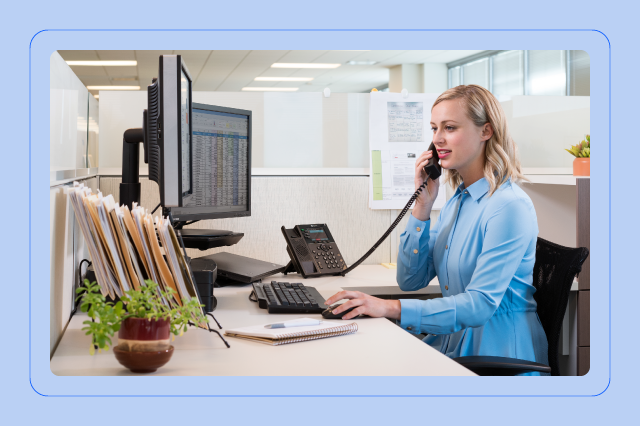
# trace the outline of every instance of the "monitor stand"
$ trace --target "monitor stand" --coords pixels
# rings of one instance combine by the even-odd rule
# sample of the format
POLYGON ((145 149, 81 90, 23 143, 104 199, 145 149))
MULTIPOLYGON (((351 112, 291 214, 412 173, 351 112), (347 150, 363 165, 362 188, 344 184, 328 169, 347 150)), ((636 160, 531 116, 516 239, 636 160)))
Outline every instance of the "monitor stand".
POLYGON ((186 229, 184 228, 180 230, 182 234, 183 238, 186 237, 219 237, 228 236, 234 234, 232 231, 211 229, 186 229))

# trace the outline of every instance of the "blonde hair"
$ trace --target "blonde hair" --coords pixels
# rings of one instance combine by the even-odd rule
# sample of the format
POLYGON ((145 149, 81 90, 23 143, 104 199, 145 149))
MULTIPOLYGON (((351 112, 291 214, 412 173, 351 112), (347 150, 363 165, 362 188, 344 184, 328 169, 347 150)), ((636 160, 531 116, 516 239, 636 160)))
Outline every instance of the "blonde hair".
MULTIPOLYGON (((509 179, 516 183, 526 179, 521 172, 521 167, 518 155, 518 149, 509 132, 505 115, 501 105, 492 93, 479 85, 461 85, 443 92, 434 103, 432 109, 441 102, 451 100, 460 100, 468 117, 476 126, 481 127, 489 123, 493 130, 493 136, 485 143, 485 157, 484 176, 490 186, 489 195, 493 194, 499 187, 509 179)), ((462 182, 462 176, 454 169, 448 169, 446 173, 446 181, 450 183, 455 190, 462 182)))

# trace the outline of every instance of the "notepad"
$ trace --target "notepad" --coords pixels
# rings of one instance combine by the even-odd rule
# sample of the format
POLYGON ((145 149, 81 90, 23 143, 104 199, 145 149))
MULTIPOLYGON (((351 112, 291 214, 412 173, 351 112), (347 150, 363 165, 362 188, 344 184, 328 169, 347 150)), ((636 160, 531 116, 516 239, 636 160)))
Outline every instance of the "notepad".
POLYGON ((344 324, 340 322, 323 321, 320 325, 296 327, 273 329, 266 329, 263 325, 253 326, 227 330, 224 334, 227 336, 250 340, 275 346, 280 345, 305 341, 352 334, 358 331, 357 323, 344 324))

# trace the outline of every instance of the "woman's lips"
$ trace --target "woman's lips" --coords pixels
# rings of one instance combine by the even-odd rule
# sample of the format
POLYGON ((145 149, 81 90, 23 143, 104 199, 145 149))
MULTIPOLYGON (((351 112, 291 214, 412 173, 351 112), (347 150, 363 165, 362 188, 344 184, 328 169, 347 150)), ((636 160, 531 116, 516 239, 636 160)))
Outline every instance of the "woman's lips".
POLYGON ((438 150, 438 155, 440 159, 444 159, 445 158, 451 154, 451 151, 449 150, 438 150))

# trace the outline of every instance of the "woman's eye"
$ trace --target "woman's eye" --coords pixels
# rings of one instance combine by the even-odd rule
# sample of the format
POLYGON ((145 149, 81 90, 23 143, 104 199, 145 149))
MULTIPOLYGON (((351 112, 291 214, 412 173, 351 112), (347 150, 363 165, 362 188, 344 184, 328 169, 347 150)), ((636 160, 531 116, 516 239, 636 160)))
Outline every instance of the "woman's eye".
POLYGON ((449 131, 452 131, 454 128, 452 126, 448 126, 445 128, 449 131))
POLYGON ((431 130, 434 132, 436 132, 437 129, 433 127, 431 127, 431 130))

